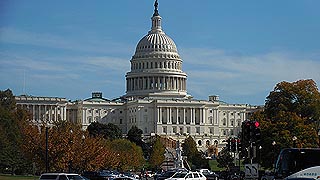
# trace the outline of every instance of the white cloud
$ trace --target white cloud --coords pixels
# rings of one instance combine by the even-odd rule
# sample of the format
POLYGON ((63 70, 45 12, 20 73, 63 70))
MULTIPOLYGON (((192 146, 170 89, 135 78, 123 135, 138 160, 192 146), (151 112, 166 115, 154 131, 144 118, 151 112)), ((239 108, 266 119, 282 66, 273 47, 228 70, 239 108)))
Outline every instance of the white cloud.
POLYGON ((112 70, 120 71, 129 70, 130 67, 129 60, 125 59, 118 58, 112 57, 91 57, 93 58, 88 58, 88 59, 87 63, 101 68, 104 68, 112 70))
MULTIPOLYGON (((67 36, 60 36, 56 34, 46 33, 32 32, 14 28, 10 27, 2 27, 0 30, 0 42, 5 43, 25 45, 32 45, 36 46, 52 48, 69 50, 85 52, 100 53, 132 53, 128 51, 130 48, 123 44, 117 42, 104 40, 100 38, 95 40, 93 36, 90 40, 85 37, 81 38, 73 39, 67 36), (113 48, 107 48, 111 46, 113 48)), ((82 35, 77 35, 80 36, 82 35)))
MULTIPOLYGON (((188 89, 194 93, 194 96, 199 96, 203 98, 210 94, 215 94, 216 92, 223 93, 222 96, 231 94, 240 96, 244 95, 247 96, 259 93, 268 92, 273 89, 276 83, 283 81, 287 81, 292 82, 301 79, 312 79, 317 82, 319 88, 320 79, 320 75, 319 71, 320 67, 320 58, 311 54, 301 54, 286 52, 271 52, 264 54, 248 55, 244 55, 226 52, 222 50, 210 49, 184 49, 181 53, 184 63, 184 70, 188 75, 188 89)), ((262 100, 266 97, 261 97, 262 100)))

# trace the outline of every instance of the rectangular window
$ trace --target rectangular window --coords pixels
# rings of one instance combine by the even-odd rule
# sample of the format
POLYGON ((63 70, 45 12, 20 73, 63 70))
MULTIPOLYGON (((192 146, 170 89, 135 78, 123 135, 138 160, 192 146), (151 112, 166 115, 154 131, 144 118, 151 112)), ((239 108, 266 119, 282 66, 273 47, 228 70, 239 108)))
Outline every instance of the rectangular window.
POLYGON ((214 128, 210 128, 210 134, 214 134, 214 128))
POLYGON ((196 133, 200 134, 200 127, 196 127, 196 133))
POLYGON ((173 133, 177 133, 177 127, 173 127, 173 133))
POLYGON ((163 127, 163 133, 167 133, 167 131, 166 127, 163 127))

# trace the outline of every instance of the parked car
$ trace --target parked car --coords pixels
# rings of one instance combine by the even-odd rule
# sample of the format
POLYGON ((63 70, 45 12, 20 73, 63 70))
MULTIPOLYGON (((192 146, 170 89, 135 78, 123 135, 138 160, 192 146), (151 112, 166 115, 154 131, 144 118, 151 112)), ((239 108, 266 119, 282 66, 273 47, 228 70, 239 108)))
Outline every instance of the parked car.
POLYGON ((112 177, 112 175, 107 173, 108 172, 98 171, 86 171, 81 175, 91 180, 106 180, 112 177))
POLYGON ((42 180, 86 180, 86 179, 78 174, 70 173, 45 173, 41 175, 39 179, 42 180))
POLYGON ((164 180, 169 178, 173 176, 177 171, 173 170, 169 170, 164 172, 163 172, 159 174, 158 173, 154 175, 154 180, 164 180))
POLYGON ((117 177, 111 178, 108 180, 137 180, 137 179, 133 177, 124 176, 122 177, 117 177))
POLYGON ((159 173, 160 172, 156 173, 155 172, 154 179, 155 180, 162 180, 167 179, 173 176, 175 173, 180 172, 188 172, 188 170, 183 168, 178 168, 180 169, 172 169, 159 173))
POLYGON ((207 178, 200 172, 179 172, 175 173, 172 177, 167 179, 168 180, 206 180, 207 178))
POLYGON ((219 175, 213 172, 208 169, 200 169, 199 172, 201 172, 207 179, 208 180, 218 180, 219 179, 219 175))

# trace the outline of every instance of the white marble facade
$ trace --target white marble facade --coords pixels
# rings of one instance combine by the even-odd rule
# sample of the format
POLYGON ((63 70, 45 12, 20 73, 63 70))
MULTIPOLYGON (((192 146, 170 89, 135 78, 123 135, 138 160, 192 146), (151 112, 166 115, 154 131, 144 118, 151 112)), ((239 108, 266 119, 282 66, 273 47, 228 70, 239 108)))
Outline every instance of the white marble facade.
POLYGON ((115 100, 104 99, 101 92, 93 92, 91 98, 72 102, 68 102, 63 98, 30 97, 22 96, 16 97, 17 103, 28 108, 33 114, 33 118, 37 121, 44 117, 53 120, 61 119, 79 123, 86 129, 92 122, 112 123, 118 125, 122 130, 125 135, 133 125, 141 129, 146 137, 156 134, 178 140, 182 140, 191 135, 196 141, 199 149, 206 150, 206 144, 212 144, 217 141, 220 145, 229 137, 237 136, 241 127, 241 123, 247 119, 249 115, 260 107, 243 104, 228 104, 220 101, 218 96, 209 96, 209 100, 196 100, 192 96, 187 94, 187 74, 182 70, 183 62, 180 56, 173 40, 163 32, 161 25, 161 18, 159 14, 157 5, 155 4, 154 14, 151 19, 151 30, 138 43, 135 52, 130 61, 131 65, 130 71, 126 73, 126 94, 115 100))
POLYGON ((15 96, 15 100, 17 104, 17 106, 26 109, 32 114, 32 118, 33 122, 38 123, 44 122, 46 123, 50 123, 56 121, 67 120, 67 106, 68 102, 65 98, 51 97, 42 97, 30 96, 22 95, 20 96, 15 96))

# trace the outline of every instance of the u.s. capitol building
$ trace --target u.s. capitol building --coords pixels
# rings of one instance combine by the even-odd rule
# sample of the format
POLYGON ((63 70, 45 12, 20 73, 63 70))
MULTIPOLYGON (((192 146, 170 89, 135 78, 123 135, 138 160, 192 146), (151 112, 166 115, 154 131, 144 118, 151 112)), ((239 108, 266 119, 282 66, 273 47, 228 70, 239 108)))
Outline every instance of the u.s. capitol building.
POLYGON ((237 136, 240 130, 242 122, 247 119, 252 112, 256 111, 258 107, 245 104, 228 104, 219 100, 219 96, 209 96, 209 100, 197 100, 187 93, 187 75, 182 68, 183 62, 179 54, 176 46, 173 40, 162 30, 161 23, 162 19, 158 12, 158 7, 156 2, 152 21, 151 30, 138 42, 135 52, 130 61, 131 65, 131 70, 126 73, 126 94, 115 100, 109 100, 103 97, 101 92, 93 92, 91 98, 70 102, 63 98, 58 98, 27 96, 16 96, 17 104, 24 106, 32 112, 34 121, 48 120, 52 121, 59 120, 65 120, 80 123, 85 130, 92 122, 111 123, 115 124, 121 128, 125 135, 132 126, 136 126, 143 131, 145 137, 157 134, 158 135, 171 138, 177 140, 182 140, 189 136, 193 137, 197 144, 199 149, 204 149, 215 142, 220 144, 228 137, 237 136))

